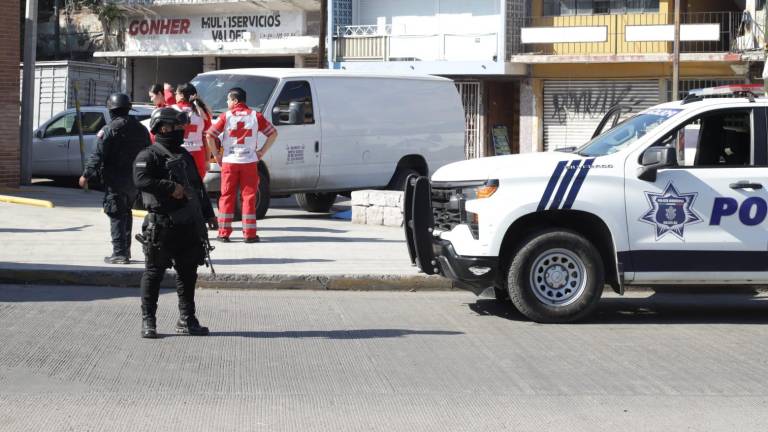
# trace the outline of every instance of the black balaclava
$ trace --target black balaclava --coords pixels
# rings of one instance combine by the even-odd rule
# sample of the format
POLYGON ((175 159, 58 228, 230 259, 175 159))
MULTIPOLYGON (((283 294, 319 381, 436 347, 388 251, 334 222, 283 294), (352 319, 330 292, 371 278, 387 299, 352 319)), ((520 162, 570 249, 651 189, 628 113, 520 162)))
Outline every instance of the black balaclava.
POLYGON ((185 131, 183 130, 174 130, 170 132, 164 133, 159 133, 155 135, 155 139, 156 143, 162 144, 167 148, 171 150, 177 150, 183 144, 185 131))

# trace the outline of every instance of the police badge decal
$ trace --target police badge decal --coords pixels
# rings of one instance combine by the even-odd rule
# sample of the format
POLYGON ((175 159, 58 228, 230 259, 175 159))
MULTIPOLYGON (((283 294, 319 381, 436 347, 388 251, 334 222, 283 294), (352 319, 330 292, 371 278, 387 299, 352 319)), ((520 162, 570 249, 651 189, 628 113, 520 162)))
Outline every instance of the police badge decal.
POLYGON ((693 210, 693 205, 698 193, 678 193, 673 184, 670 181, 662 193, 645 192, 646 198, 651 208, 638 220, 656 226, 656 234, 655 241, 659 240, 669 232, 681 240, 684 240, 684 232, 685 226, 702 222, 701 217, 693 210))

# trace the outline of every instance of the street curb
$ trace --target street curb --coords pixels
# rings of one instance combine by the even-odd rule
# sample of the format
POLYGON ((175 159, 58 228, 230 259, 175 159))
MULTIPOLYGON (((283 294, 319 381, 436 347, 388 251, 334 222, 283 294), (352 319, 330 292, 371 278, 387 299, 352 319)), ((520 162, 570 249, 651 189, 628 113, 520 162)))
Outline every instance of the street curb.
POLYGON ((47 208, 54 208, 53 202, 46 200, 42 200, 27 198, 13 196, 7 195, 0 195, 0 202, 33 206, 47 208))
MULTIPOLYGON (((204 271, 199 274, 197 287, 205 289, 262 290, 322 290, 345 291, 444 291, 457 289, 450 280, 441 277, 431 276, 373 275, 304 275, 262 274, 258 275, 242 274, 220 274, 212 275, 204 271)), ((25 269, 3 268, 0 272, 0 283, 10 284, 51 285, 75 285, 121 287, 138 288, 143 269, 73 271, 50 269, 25 269)), ((175 288, 175 273, 169 270, 161 285, 167 288, 175 288)))

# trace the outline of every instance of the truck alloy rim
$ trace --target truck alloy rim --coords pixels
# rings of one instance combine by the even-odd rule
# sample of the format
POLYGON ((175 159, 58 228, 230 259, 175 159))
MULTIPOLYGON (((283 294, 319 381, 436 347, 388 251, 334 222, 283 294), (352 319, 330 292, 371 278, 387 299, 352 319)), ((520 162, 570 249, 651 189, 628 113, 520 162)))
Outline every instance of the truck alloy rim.
POLYGON ((574 253, 565 249, 550 249, 540 254, 534 261, 530 278, 531 286, 535 295, 542 303, 552 306, 565 306, 574 302, 580 297, 586 286, 586 269, 582 260, 574 253))

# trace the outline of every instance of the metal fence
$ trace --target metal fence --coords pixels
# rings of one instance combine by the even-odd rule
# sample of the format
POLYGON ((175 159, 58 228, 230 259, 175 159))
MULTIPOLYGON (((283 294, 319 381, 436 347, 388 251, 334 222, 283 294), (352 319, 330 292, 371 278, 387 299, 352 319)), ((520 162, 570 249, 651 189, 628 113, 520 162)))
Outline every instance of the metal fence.
POLYGON ((456 81, 455 84, 459 93, 461 98, 465 116, 465 156, 467 159, 483 157, 485 153, 483 146, 483 121, 481 109, 482 109, 482 90, 480 81, 456 81))
MULTIPOLYGON (((577 28, 605 28, 605 41, 579 42, 561 41, 549 43, 523 43, 516 54, 530 54, 553 55, 630 54, 671 53, 673 49, 672 43, 664 40, 646 41, 639 40, 635 37, 627 37, 627 27, 636 26, 660 26, 671 25, 675 22, 672 14, 629 13, 627 14, 583 15, 528 17, 517 20, 518 28, 551 28, 554 32, 558 29, 577 28)), ((681 14, 681 25, 704 24, 719 24, 719 36, 717 40, 685 41, 681 42, 681 53, 708 53, 733 51, 737 43, 741 27, 742 14, 738 12, 703 12, 681 14)), ((632 28, 635 32, 642 29, 632 28)))

